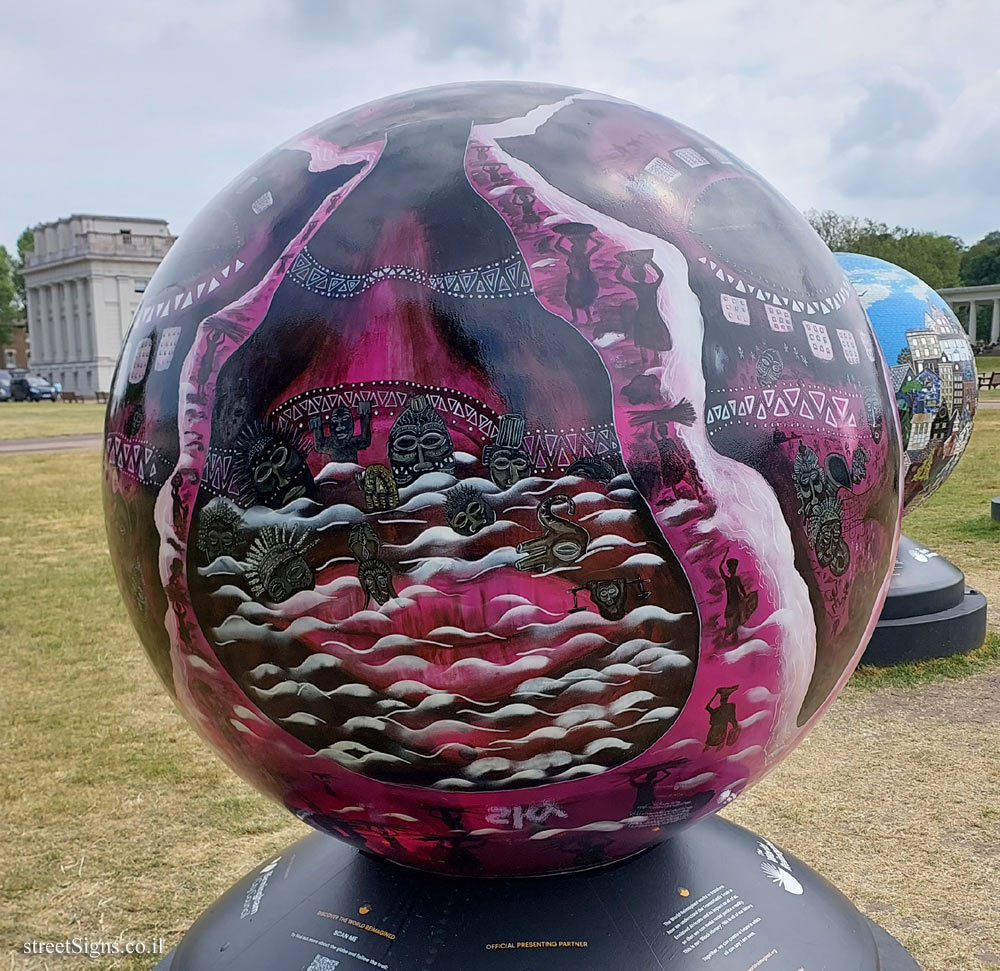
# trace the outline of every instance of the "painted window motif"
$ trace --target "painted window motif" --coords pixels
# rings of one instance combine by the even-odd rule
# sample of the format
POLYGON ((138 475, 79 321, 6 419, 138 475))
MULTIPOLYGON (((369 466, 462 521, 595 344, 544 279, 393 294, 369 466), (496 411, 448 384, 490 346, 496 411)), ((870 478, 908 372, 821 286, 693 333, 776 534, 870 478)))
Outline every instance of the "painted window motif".
POLYGON ((765 304, 765 309, 769 325, 774 332, 791 332, 793 329, 792 319, 791 315, 787 309, 769 304, 765 304))
POLYGON ((810 349, 814 356, 822 360, 833 361, 833 347, 827 329, 824 325, 809 321, 804 319, 803 324, 809 343, 810 349))
POLYGON ((680 170, 668 163, 660 157, 654 157, 645 167, 644 171, 653 176, 668 184, 673 182, 682 174, 680 170))
POLYGON ((750 324, 749 308, 746 299, 723 293, 721 296, 721 306, 724 317, 730 322, 747 326, 750 324))
POLYGON ((686 147, 678 149, 673 152, 674 157, 686 165, 690 168, 695 168, 710 164, 709 160, 694 148, 686 147))
POLYGON ((152 337, 146 337, 137 345, 135 356, 128 377, 129 384, 136 384, 143 380, 146 374, 148 367, 152 344, 152 337))
POLYGON ((706 153, 711 156, 714 160, 720 164, 730 165, 734 164, 733 160, 723 152, 716 148, 707 146, 705 148, 706 153))
POLYGON ((837 328, 837 334, 846 359, 851 365, 858 365, 860 361, 857 345, 854 336, 850 331, 837 328))
POLYGON ((154 371, 163 371, 169 368, 173 358, 178 338, 181 328, 178 326, 166 328, 162 333, 155 357, 154 366, 154 371))

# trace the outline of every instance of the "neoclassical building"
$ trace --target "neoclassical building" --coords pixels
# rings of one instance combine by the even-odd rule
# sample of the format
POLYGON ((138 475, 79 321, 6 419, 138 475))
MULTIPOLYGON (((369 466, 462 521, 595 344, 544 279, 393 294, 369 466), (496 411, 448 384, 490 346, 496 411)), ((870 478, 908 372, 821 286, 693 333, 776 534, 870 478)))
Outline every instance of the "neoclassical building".
POLYGON ((30 369, 69 390, 88 395, 109 390, 115 365, 125 334, 150 278, 174 241, 165 220, 88 215, 74 215, 34 227, 34 250, 26 254, 24 273, 27 295, 27 313, 31 355, 30 369))

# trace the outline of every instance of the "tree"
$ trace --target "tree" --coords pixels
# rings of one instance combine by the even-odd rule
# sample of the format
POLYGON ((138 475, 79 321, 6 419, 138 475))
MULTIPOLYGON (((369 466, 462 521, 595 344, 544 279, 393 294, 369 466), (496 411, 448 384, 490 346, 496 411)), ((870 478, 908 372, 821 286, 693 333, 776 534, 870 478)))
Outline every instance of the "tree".
POLYGON ((902 267, 917 276, 935 290, 960 285, 960 269, 963 244, 956 237, 901 227, 890 229, 887 225, 868 218, 841 215, 831 211, 811 210, 805 214, 813 227, 833 252, 853 252, 882 259, 902 267))
POLYGON ((11 342, 14 326, 22 321, 22 308, 14 278, 14 262, 5 246, 0 245, 0 345, 7 345, 11 342))
POLYGON ((971 246, 962 256, 960 271, 963 285, 972 286, 1000 284, 1000 231, 993 231, 971 246))
POLYGON ((18 255, 14 267, 14 278, 15 284, 22 309, 26 312, 27 303, 23 270, 26 254, 34 249, 34 235, 32 229, 25 229, 18 238, 16 245, 18 255))

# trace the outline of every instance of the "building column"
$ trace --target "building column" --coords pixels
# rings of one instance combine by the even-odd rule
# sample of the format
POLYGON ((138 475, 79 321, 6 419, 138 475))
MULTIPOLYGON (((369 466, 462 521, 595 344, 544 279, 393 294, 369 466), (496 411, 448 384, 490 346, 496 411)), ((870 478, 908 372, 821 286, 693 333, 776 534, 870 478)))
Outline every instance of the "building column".
POLYGON ((72 282, 73 292, 73 299, 75 314, 75 329, 77 352, 77 360, 81 362, 86 360, 88 356, 86 336, 86 307, 84 297, 84 282, 82 278, 75 278, 72 282))
POLYGON ((81 359, 88 362, 93 356, 90 345, 88 304, 87 299, 87 279, 83 277, 75 279, 77 304, 79 319, 79 328, 81 351, 81 359))
POLYGON ((45 338, 46 355, 43 363, 49 364, 57 359, 57 350, 51 285, 44 285, 39 288, 41 299, 40 303, 42 320, 45 338))
POLYGON ((971 342, 975 344, 976 338, 976 301, 970 299, 969 306, 968 335, 971 342))
POLYGON ((30 343, 29 352, 29 368, 35 359, 45 359, 46 351, 43 330, 40 297, 40 288, 36 286, 27 289, 28 333, 30 343))
POLYGON ((993 343, 1000 341, 1000 298, 994 298, 992 316, 990 341, 993 343))
MULTIPOLYGON (((68 363, 73 360, 72 337, 72 309, 70 299, 70 291, 68 282, 64 282, 59 285, 60 326, 63 345, 63 362, 68 363)), ((69 379, 67 375, 67 384, 69 379)))

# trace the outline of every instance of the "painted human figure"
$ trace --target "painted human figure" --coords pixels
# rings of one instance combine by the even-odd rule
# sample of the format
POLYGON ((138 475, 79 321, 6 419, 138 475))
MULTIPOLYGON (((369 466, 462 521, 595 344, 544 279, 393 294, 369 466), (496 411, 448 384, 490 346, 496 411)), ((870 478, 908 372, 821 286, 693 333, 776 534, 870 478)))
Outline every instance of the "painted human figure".
POLYGON ((636 305, 627 316, 632 341, 639 350, 643 366, 655 365, 657 352, 671 350, 672 340, 666 323, 662 318, 657 302, 658 289, 664 278, 663 270, 653 261, 653 250, 633 250, 617 254, 618 264, 614 277, 636 295, 636 305), (653 275, 652 281, 647 277, 650 271, 653 275))
POLYGON ((330 461, 344 463, 358 463, 358 451, 369 448, 372 439, 371 426, 371 416, 372 406, 370 400, 361 400, 358 405, 358 419, 360 423, 360 431, 355 434, 355 417, 351 409, 344 406, 335 407, 327 420, 325 431, 323 419, 319 416, 312 418, 309 423, 315 450, 329 456, 330 461))
POLYGON ((537 200, 532 189, 526 186, 518 186, 513 190, 512 197, 512 201, 521 209, 521 219, 524 224, 529 225, 536 225, 541 222, 541 218, 534 208, 537 200))
POLYGON ((630 773, 629 780, 636 792, 635 798, 630 815, 635 816, 645 815, 652 807, 655 801, 656 786, 667 779, 672 774, 672 770, 683 763, 685 759, 676 759, 648 769, 630 773))
POLYGON ((602 246, 601 242, 592 239, 591 234, 597 231, 595 226, 581 223, 564 223, 553 228, 560 235, 554 245, 557 250, 565 255, 568 272, 564 297, 572 315, 572 323, 577 323, 577 314, 582 311, 587 322, 592 322, 592 306, 599 292, 599 285, 591 265, 591 257, 602 246))
POLYGON ((499 173, 503 163, 495 162, 488 162, 483 165, 489 176, 491 184, 503 184, 507 180, 499 173))
POLYGON ((707 735, 705 748, 721 748, 735 743, 738 739, 741 731, 736 714, 736 706, 730 699, 733 693, 739 689, 737 685, 719 688, 705 707, 709 715, 709 730, 707 735), (720 699, 717 704, 713 704, 716 698, 720 699))
POLYGON ((726 604, 724 613, 725 627, 724 634, 727 639, 735 638, 739 628, 749 620, 757 607, 758 595, 756 591, 747 592, 742 580, 736 572, 740 562, 735 558, 724 558, 719 565, 719 572, 725 586, 726 604))
POLYGON ((219 329, 211 329, 206 336, 206 344, 199 362, 196 379, 198 391, 203 394, 205 386, 215 372, 215 356, 225 336, 224 332, 219 329))
MULTIPOLYGON (((692 458, 685 445, 671 437, 669 425, 665 422, 653 423, 650 434, 659 454, 661 486, 665 490, 670 490, 674 499, 678 499, 677 488, 684 480, 690 485, 698 499, 702 499, 705 493, 705 488, 692 458)), ((665 504, 662 498, 657 505, 665 504)))

